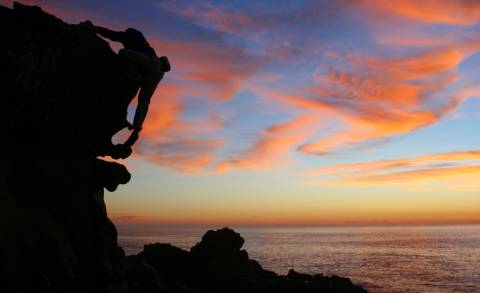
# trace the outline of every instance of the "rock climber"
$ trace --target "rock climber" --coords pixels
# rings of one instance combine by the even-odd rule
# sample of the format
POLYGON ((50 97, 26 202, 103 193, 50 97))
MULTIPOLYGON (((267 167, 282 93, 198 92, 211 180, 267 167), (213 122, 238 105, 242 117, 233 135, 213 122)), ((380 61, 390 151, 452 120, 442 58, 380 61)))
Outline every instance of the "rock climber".
POLYGON ((165 72, 169 72, 171 68, 168 58, 165 56, 158 57, 155 51, 150 45, 141 32, 133 28, 129 28, 124 31, 115 31, 102 27, 94 25, 90 21, 86 21, 81 24, 92 28, 96 33, 105 38, 122 43, 124 48, 119 51, 119 55, 137 68, 140 75, 140 91, 138 95, 138 103, 132 125, 127 120, 127 126, 132 132, 127 140, 123 145, 130 148, 137 140, 148 111, 151 98, 158 84, 163 77, 165 72))

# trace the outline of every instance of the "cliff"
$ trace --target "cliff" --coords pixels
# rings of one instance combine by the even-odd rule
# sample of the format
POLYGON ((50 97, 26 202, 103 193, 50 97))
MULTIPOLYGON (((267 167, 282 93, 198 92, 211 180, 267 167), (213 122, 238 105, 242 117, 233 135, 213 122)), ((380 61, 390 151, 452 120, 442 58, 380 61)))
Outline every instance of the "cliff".
POLYGON ((139 86, 131 76, 128 67, 106 42, 85 26, 68 24, 36 7, 15 4, 13 9, 0 6, 0 69, 2 73, 0 83, 3 110, 0 120, 4 132, 0 150, 3 155, 0 171, 0 286, 3 292, 267 292, 366 292, 345 278, 303 275, 292 271, 285 277, 265 270, 242 249, 243 240, 239 235, 228 229, 207 232, 201 241, 188 252, 166 244, 147 245, 140 255, 127 257, 117 243, 117 234, 114 224, 108 219, 103 196, 103 189, 115 190, 119 184, 126 184, 130 179, 130 173, 123 165, 98 159, 99 156, 124 157, 131 152, 111 144, 111 137, 125 126, 127 108, 139 86))
POLYGON ((3 156, 0 174, 0 268, 2 283, 21 292, 101 292, 100 288, 119 271, 114 268, 121 259, 122 251, 116 244, 116 230, 106 215, 103 200, 103 189, 115 190, 117 186, 130 181, 130 174, 123 165, 96 159, 100 155, 120 156, 111 142, 111 137, 125 125, 127 107, 139 86, 129 78, 124 65, 106 42, 85 27, 67 24, 37 8, 15 3, 13 10, 0 5, 0 56, 2 112, 0 116, 3 134, 0 150, 3 156))

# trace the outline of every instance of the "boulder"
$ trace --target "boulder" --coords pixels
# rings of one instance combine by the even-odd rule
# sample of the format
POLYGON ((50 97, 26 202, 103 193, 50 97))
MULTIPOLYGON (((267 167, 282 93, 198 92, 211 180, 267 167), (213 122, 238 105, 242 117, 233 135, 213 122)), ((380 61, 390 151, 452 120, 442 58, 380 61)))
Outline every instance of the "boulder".
POLYGON ((366 293, 367 291, 360 287, 353 284, 350 279, 336 276, 310 275, 290 270, 286 276, 280 276, 273 272, 263 269, 258 262, 249 258, 248 253, 244 250, 240 250, 245 240, 237 233, 228 227, 223 229, 207 231, 200 242, 196 244, 188 251, 177 248, 168 244, 153 244, 145 245, 144 250, 137 255, 130 257, 135 260, 146 263, 154 267, 165 280, 172 292, 277 292, 354 293, 366 293))

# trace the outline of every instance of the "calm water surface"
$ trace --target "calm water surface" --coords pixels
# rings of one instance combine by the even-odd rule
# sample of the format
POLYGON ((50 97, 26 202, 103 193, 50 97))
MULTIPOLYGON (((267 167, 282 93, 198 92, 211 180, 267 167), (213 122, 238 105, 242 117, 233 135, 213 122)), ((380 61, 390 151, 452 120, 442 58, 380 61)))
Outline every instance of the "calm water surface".
MULTIPOLYGON (((252 258, 258 260, 263 267, 284 275, 291 267, 300 272, 311 273, 335 274, 349 277, 356 283, 375 293, 395 293, 418 292, 440 293, 465 292, 480 292, 480 225, 459 226, 360 227, 324 228, 235 228, 245 239, 244 247, 252 258)), ((172 244, 185 249, 189 248, 199 241, 205 230, 220 227, 138 226, 118 225, 120 246, 124 247, 127 254, 139 253, 145 243, 163 242, 172 244)))

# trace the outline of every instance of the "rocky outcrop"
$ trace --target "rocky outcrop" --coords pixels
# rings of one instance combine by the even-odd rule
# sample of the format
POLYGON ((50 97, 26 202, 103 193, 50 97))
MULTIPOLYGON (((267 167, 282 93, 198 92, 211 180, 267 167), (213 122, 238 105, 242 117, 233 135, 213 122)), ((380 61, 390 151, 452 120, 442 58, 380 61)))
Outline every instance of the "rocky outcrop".
POLYGON ((125 126, 127 106, 135 94, 138 86, 117 54, 113 52, 107 42, 100 38, 89 28, 78 25, 69 25, 51 15, 45 13, 38 7, 24 6, 15 2, 14 9, 0 7, 0 32, 2 36, 0 61, 3 74, 0 80, 4 109, 9 109, 1 115, 2 125, 7 126, 5 136, 10 144, 25 145, 24 154, 35 153, 39 156, 44 153, 86 155, 93 156, 110 154, 112 150, 111 137, 125 126))
POLYGON ((115 228, 106 215, 103 199, 103 189, 115 190, 119 184, 126 184, 131 179, 128 170, 120 164, 97 159, 102 155, 119 156, 119 148, 112 145, 111 136, 124 127, 128 105, 138 88, 136 82, 130 78, 126 67, 106 42, 85 27, 67 24, 37 7, 26 6, 16 3, 13 9, 0 6, 0 85, 3 110, 0 116, 3 138, 0 148, 2 160, 0 171, 0 281, 0 287, 11 288, 7 292, 104 292, 121 272, 119 268, 124 252, 117 246, 115 228))
POLYGON ((298 273, 291 269, 286 276, 280 276, 273 272, 263 269, 257 261, 250 259, 247 252, 241 249, 244 241, 239 234, 228 228, 224 228, 216 231, 211 230, 206 233, 200 242, 187 251, 172 246, 168 244, 151 244, 145 245, 144 250, 137 255, 128 257, 129 264, 145 264, 156 269, 159 277, 163 278, 163 288, 167 288, 168 292, 177 292, 181 293, 198 292, 295 292, 363 293, 367 291, 353 284, 349 279, 336 276, 311 275, 298 273))
POLYGON ((36 7, 15 4, 13 8, 0 7, 0 68, 1 72, 0 85, 3 110, 0 120, 4 133, 0 149, 3 156, 0 171, 0 292, 117 292, 121 293, 167 292, 364 292, 347 279, 335 277, 311 276, 291 272, 285 277, 265 270, 242 249, 243 239, 236 233, 227 229, 207 232, 201 241, 188 252, 166 244, 147 245, 142 253, 136 256, 126 257, 118 245, 116 228, 107 216, 103 195, 104 188, 111 191, 130 180, 130 174, 122 164, 100 160, 98 156, 125 157, 131 150, 112 145, 111 137, 125 126, 127 107, 139 87, 135 76, 108 44, 87 27, 68 24, 36 7))

